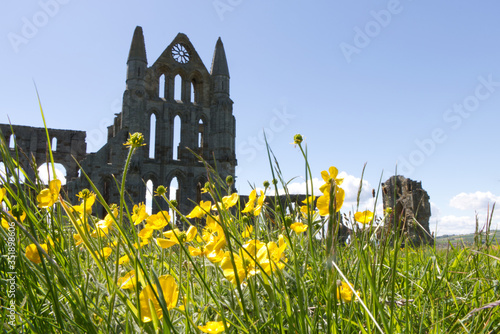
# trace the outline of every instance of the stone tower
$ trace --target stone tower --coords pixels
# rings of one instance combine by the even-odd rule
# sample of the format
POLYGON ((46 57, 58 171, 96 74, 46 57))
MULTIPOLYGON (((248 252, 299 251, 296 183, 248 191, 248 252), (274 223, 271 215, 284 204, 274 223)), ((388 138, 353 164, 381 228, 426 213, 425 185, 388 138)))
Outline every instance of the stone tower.
MULTIPOLYGON (((154 190, 160 185, 167 187, 170 193, 172 180, 176 177, 178 185, 175 196, 167 195, 178 200, 180 212, 187 213, 194 207, 193 201, 198 202, 201 197, 201 188, 207 180, 207 173, 202 162, 191 153, 188 148, 200 155, 210 164, 217 167, 219 175, 224 178, 228 175, 234 176, 236 163, 235 148, 235 119, 233 115, 233 102, 230 98, 230 77, 224 47, 220 37, 216 44, 210 72, 206 68, 187 36, 180 32, 154 63, 149 68, 142 28, 136 27, 133 37, 127 63, 126 88, 123 97, 122 113, 117 114, 112 125, 108 127, 108 141, 98 152, 89 154, 80 164, 108 203, 118 203, 118 192, 114 178, 120 181, 128 150, 123 145, 130 133, 139 132, 143 133, 147 146, 139 148, 133 158, 127 178, 126 189, 133 203, 145 202, 148 184, 154 190)), ((73 194, 89 185, 83 177, 68 186, 69 192, 73 194)), ((153 212, 157 211, 156 205, 153 205, 153 212)), ((166 208, 166 204, 161 202, 162 208, 166 208)))
POLYGON ((431 215, 431 211, 429 197, 426 191, 422 189, 421 182, 417 182, 399 175, 392 177, 382 184, 383 194, 383 202, 384 210, 388 208, 392 208, 392 213, 385 224, 387 230, 397 232, 398 227, 400 232, 405 233, 410 242, 416 246, 423 244, 433 244, 433 239, 430 235, 429 224, 429 219, 431 215))

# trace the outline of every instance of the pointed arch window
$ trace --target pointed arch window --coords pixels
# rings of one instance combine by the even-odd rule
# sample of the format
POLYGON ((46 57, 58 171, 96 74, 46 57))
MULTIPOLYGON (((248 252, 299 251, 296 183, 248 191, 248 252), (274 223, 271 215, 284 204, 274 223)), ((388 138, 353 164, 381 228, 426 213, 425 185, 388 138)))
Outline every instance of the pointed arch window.
POLYGON ((166 78, 165 74, 162 74, 159 79, 159 98, 165 98, 166 94, 165 95, 166 87, 166 78))
POLYGON ((197 95, 198 97, 197 86, 196 79, 193 78, 191 82, 191 91, 190 102, 193 102, 191 103, 195 104, 198 102, 197 95))
POLYGON ((51 148, 53 152, 56 152, 57 150, 57 137, 53 137, 51 143, 51 148))
POLYGON ((173 151, 173 155, 172 159, 175 160, 180 160, 180 154, 181 132, 181 121, 180 116, 176 115, 174 119, 173 126, 173 147, 172 145, 173 151))
POLYGON ((10 149, 14 149, 15 147, 16 138, 15 134, 13 134, 10 136, 9 143, 9 147, 10 149))
POLYGON ((180 75, 178 73, 175 77, 174 82, 174 100, 181 101, 182 101, 182 79, 180 75))
MULTIPOLYGON (((167 190, 168 190, 168 197, 170 201, 175 200, 179 203, 180 197, 180 191, 179 182, 177 177, 173 177, 171 181, 167 190)), ((176 222, 177 220, 176 213, 173 209, 169 209, 169 213, 171 217, 171 222, 176 222)))
POLYGON ((149 158, 151 159, 155 159, 156 143, 156 116, 153 112, 150 117, 150 125, 149 144, 148 142, 149 148, 149 158))
POLYGON ((198 154, 201 155, 203 154, 203 149, 205 145, 205 133, 204 135, 205 129, 205 125, 202 118, 201 120, 201 117, 198 123, 197 136, 197 140, 198 154))

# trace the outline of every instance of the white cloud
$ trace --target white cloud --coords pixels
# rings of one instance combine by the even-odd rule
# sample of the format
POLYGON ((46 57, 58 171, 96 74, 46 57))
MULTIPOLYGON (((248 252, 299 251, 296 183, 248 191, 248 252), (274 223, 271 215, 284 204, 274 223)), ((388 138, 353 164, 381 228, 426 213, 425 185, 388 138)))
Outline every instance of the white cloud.
POLYGON ((450 201, 449 205, 454 208, 457 208, 463 210, 472 210, 483 211, 487 210, 488 206, 496 202, 500 202, 500 197, 495 195, 490 192, 482 192, 478 191, 474 193, 461 193, 453 197, 450 201))

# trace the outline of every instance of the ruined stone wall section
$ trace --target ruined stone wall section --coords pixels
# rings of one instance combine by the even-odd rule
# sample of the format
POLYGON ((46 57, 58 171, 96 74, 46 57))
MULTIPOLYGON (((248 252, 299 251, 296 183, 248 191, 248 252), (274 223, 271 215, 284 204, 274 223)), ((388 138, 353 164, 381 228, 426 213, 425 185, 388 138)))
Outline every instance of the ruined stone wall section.
POLYGON ((392 177, 382 184, 384 210, 388 208, 392 208, 392 213, 386 221, 385 225, 386 229, 389 233, 404 233, 407 238, 415 245, 426 244, 432 244, 433 240, 430 233, 429 226, 429 221, 431 214, 430 199, 426 191, 422 187, 421 182, 414 181, 399 175, 392 177))
MULTIPOLYGON (((16 125, 12 125, 12 130, 10 124, 0 124, 0 129, 8 145, 13 134, 16 140, 17 146, 20 152, 20 162, 30 178, 34 178, 35 174, 33 169, 30 166, 30 160, 34 157, 37 167, 45 163, 50 161, 45 128, 33 127, 16 125)), ((50 139, 52 144, 53 139, 56 138, 56 147, 52 147, 54 162, 62 164, 66 170, 66 178, 68 181, 74 178, 78 177, 79 168, 76 161, 80 161, 86 157, 86 133, 82 131, 54 129, 48 129, 50 139)))

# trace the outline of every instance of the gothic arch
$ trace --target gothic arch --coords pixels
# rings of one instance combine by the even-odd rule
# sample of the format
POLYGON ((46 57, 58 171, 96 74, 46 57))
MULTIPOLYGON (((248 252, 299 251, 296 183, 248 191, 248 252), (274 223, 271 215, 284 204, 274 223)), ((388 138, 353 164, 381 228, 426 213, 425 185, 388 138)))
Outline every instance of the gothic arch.
POLYGON ((203 98, 203 90, 204 82, 202 74, 198 71, 196 70, 189 74, 188 78, 190 94, 189 95, 190 97, 189 101, 194 104, 198 104, 198 105, 202 104, 203 98))
POLYGON ((149 149, 148 156, 151 159, 155 159, 157 156, 157 152, 158 152, 157 148, 160 142, 159 138, 160 134, 158 130, 159 130, 159 125, 161 121, 160 114, 156 108, 151 108, 147 114, 147 119, 146 121, 148 125, 147 141, 148 149, 149 149))

